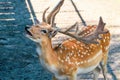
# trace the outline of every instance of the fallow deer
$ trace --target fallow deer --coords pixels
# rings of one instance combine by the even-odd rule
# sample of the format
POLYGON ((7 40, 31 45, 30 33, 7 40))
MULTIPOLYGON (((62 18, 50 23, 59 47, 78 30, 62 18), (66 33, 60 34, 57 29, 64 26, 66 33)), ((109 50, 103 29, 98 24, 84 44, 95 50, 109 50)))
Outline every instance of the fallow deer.
MULTIPOLYGON (((69 30, 63 31, 59 29, 53 28, 55 26, 54 24, 54 20, 56 15, 59 11, 64 1, 65 0, 60 0, 60 2, 58 4, 49 15, 45 19, 45 14, 48 9, 48 8, 44 11, 42 20, 44 21, 30 27, 31 28, 27 27, 25 29, 27 33, 27 37, 37 43, 37 51, 39 55, 40 61, 44 68, 45 68, 49 71, 54 74, 53 80, 68 80, 66 79, 72 80, 76 80, 78 74, 88 73, 89 72, 94 71, 97 73, 95 74, 99 73, 99 67, 100 62, 102 62, 101 65, 102 67, 105 80, 107 79, 106 76, 106 72, 107 68, 106 67, 108 54, 108 50, 110 42, 110 34, 108 30, 106 29, 104 29, 105 24, 102 19, 103 18, 100 18, 98 26, 92 26, 84 27, 84 29, 76 34, 73 34, 68 31, 69 30), (57 33, 58 32, 62 33, 71 37, 71 39, 66 40, 61 43, 57 48, 52 48, 52 45, 51 38, 54 37, 57 33)), ((97 80, 97 75, 95 75, 94 80, 97 80)))

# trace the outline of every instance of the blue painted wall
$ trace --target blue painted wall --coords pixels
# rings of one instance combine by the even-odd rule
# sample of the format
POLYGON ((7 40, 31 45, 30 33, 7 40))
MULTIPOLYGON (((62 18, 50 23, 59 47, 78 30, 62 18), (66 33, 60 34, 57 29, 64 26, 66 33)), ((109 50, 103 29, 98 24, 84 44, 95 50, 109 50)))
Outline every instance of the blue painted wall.
MULTIPOLYGON (((0 0, 0 80, 49 80, 51 79, 51 75, 42 68, 39 62, 37 53, 35 51, 35 44, 31 41, 25 37, 25 30, 24 29, 26 25, 31 25, 33 24, 31 20, 30 19, 30 13, 29 13, 26 5, 25 0, 0 0)), ((29 2, 30 4, 30 0, 28 0, 29 2)), ((31 5, 30 5, 31 7, 33 6, 31 5)))

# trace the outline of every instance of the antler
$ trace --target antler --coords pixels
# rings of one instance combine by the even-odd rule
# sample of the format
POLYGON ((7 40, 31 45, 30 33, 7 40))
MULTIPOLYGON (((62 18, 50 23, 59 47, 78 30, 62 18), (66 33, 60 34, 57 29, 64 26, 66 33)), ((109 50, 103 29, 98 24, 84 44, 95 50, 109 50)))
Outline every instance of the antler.
POLYGON ((63 5, 64 1, 65 0, 60 0, 60 1, 57 5, 50 13, 47 17, 46 21, 48 22, 46 23, 53 25, 55 18, 56 15, 59 11, 61 6, 63 5))
POLYGON ((104 30, 105 23, 103 21, 101 16, 99 22, 99 23, 97 27, 96 26, 96 30, 92 33, 86 36, 80 36, 79 34, 83 33, 81 32, 77 34, 73 34, 69 32, 68 31, 68 30, 65 31, 59 30, 59 32, 74 38, 79 41, 80 41, 84 42, 88 44, 91 43, 98 44, 99 42, 98 43, 97 39, 101 39, 99 35, 102 34, 104 34, 108 32, 108 30, 104 30))
POLYGON ((43 13, 42 20, 43 22, 47 22, 46 21, 45 15, 47 11, 49 8, 49 7, 45 9, 43 13))

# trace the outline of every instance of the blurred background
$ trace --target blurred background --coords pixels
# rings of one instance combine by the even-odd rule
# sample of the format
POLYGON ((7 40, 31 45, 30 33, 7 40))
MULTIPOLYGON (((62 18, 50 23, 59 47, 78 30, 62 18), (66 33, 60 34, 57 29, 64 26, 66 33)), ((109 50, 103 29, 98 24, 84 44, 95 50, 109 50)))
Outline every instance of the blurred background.
MULTIPOLYGON (((36 46, 32 41, 25 37, 25 31, 24 29, 26 25, 30 25, 34 24, 35 17, 41 21, 43 12, 46 8, 50 6, 50 8, 47 13, 48 14, 54 7, 59 1, 60 0, 0 0, 0 80, 51 80, 52 76, 51 74, 41 67, 38 57, 38 56, 35 50, 36 46)), ((120 80, 120 30, 120 0, 65 0, 65 1, 60 11, 57 15, 55 21, 58 27, 62 28, 70 26, 76 22, 76 21, 81 22, 81 26, 88 25, 97 25, 98 23, 99 18, 101 15, 105 23, 106 21, 106 26, 110 31, 112 36, 111 37, 111 42, 108 61, 108 80, 120 80), (83 19, 84 24, 83 23, 82 25, 81 16, 83 19)), ((84 74, 86 75, 81 75, 82 80, 92 80, 93 75, 89 74, 84 74)), ((103 77, 101 73, 98 80, 103 80, 103 77)))

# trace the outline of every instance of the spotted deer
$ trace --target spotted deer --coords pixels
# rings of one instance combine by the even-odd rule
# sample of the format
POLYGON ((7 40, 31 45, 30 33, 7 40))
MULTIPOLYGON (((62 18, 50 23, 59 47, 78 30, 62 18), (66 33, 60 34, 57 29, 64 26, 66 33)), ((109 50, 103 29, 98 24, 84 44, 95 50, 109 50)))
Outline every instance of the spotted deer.
POLYGON ((110 34, 108 30, 106 29, 104 29, 105 24, 100 16, 99 24, 96 26, 89 26, 85 27, 80 31, 76 34, 69 32, 69 30, 63 31, 62 29, 58 29, 54 28, 54 20, 56 15, 59 11, 64 1, 65 0, 60 0, 60 1, 56 7, 52 10, 46 18, 45 14, 48 9, 48 8, 44 11, 42 20, 44 21, 40 23, 40 22, 37 21, 38 23, 30 27, 27 27, 25 28, 27 37, 36 42, 37 46, 37 53, 38 51, 40 61, 42 66, 49 71, 54 74, 53 79, 54 80, 68 80, 66 79, 73 80, 77 80, 77 75, 87 73, 92 71, 95 72, 94 80, 97 80, 98 76, 97 74, 99 74, 100 70, 99 66, 101 62, 101 65, 104 77, 105 80, 107 79, 106 74, 107 68, 106 66, 107 62, 108 52, 110 41, 110 34), (57 33, 58 32, 62 33, 71 37, 71 38, 62 42, 57 48, 53 48, 51 38, 55 36, 57 33))

